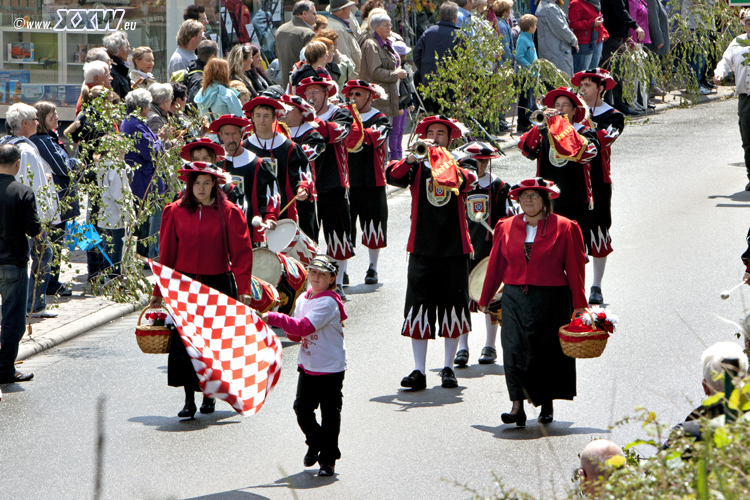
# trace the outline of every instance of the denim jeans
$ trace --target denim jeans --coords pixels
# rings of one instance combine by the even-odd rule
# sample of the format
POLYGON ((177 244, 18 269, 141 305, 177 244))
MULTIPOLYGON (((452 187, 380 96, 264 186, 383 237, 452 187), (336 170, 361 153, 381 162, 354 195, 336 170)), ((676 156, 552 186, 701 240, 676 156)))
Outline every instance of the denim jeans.
POLYGON ((46 233, 44 233, 40 239, 29 238, 30 251, 32 264, 31 273, 28 280, 28 292, 27 313, 29 314, 43 310, 46 306, 46 292, 50 278, 51 267, 50 266, 53 256, 51 247, 51 243, 46 233), (36 293, 36 300, 34 300, 34 293, 36 293))
POLYGON ((18 345, 24 334, 26 323, 27 290, 29 282, 27 268, 13 265, 0 265, 0 297, 2 301, 2 319, 0 323, 0 378, 12 377, 15 373, 14 365, 18 352, 18 345))
POLYGON ((396 116, 392 118, 392 127, 389 139, 389 160, 399 160, 403 159, 402 141, 407 115, 407 110, 403 110, 404 114, 400 116, 396 116))
MULTIPOLYGON (((121 264, 123 248, 123 238, 125 234, 125 228, 108 230, 104 229, 99 229, 103 237, 107 236, 111 239, 111 243, 107 244, 106 240, 100 245, 112 262, 113 267, 107 272, 110 277, 121 274, 121 264)), ((109 263, 101 255, 102 265, 104 267, 109 267, 109 263)))
POLYGON ((149 246, 148 255, 149 259, 154 259, 158 258, 159 254, 159 235, 163 211, 163 207, 157 208, 151 217, 149 227, 149 237, 156 235, 155 241, 149 246))
POLYGON ((593 51, 589 51, 588 47, 580 49, 578 53, 573 55, 574 71, 575 73, 591 69, 597 68, 601 58, 604 42, 602 42, 594 45, 593 51))

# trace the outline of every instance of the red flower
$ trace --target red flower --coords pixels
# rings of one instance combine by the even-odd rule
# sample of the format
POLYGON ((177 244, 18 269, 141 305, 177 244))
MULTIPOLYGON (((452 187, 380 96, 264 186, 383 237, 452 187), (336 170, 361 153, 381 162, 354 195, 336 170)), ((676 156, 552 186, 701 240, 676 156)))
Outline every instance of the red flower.
POLYGON ((145 316, 145 318, 149 320, 152 319, 152 313, 146 313, 145 316))
POLYGON ((606 313, 602 312, 601 312, 597 315, 597 319, 601 320, 605 320, 606 318, 606 313))
POLYGON ((157 313, 157 319, 161 320, 165 320, 167 317, 168 316, 164 313, 157 313))
POLYGON ((613 333, 614 329, 614 327, 613 323, 609 322, 605 322, 603 325, 603 329, 607 332, 609 333, 613 333))
POLYGON ((592 332, 592 327, 584 323, 580 318, 576 318, 570 323, 566 329, 570 332, 577 333, 592 332))

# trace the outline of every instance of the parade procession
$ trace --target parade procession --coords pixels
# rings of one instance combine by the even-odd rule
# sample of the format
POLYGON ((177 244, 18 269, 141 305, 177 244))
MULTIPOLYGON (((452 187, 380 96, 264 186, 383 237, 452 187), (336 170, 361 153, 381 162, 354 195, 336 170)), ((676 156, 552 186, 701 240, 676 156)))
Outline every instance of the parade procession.
MULTIPOLYGON (((750 10, 708 1, 583 0, 399 2, 336 0, 320 5, 304 0, 288 5, 223 0, 185 5, 168 51, 140 31, 113 30, 78 53, 84 81, 75 108, 49 97, 0 103, 7 134, 0 143, 0 430, 7 447, 0 487, 11 498, 592 498, 750 498, 748 351, 750 347, 750 193, 748 77, 750 10), (51 476, 34 483, 25 469, 38 461, 51 476)), ((45 55, 45 44, 32 36, 31 50, 45 55)))

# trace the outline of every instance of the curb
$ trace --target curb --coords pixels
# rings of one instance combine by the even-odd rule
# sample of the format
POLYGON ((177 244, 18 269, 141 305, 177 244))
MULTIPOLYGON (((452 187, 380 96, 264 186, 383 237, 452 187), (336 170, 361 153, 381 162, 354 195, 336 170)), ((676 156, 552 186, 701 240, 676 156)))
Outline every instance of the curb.
POLYGON ((84 317, 73 321, 39 336, 24 340, 20 345, 16 361, 22 361, 80 335, 133 312, 145 306, 148 302, 148 297, 144 297, 138 304, 116 304, 108 306, 84 317))

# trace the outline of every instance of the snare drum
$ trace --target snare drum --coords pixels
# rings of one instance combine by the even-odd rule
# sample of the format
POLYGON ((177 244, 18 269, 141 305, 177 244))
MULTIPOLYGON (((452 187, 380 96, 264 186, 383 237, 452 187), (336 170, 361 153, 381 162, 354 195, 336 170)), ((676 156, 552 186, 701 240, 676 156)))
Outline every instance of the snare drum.
MULTIPOLYGON (((489 261, 489 256, 480 261, 473 269, 469 276, 469 296, 478 303, 481 296, 489 261)), ((488 306, 490 315, 500 322, 502 317, 501 304, 501 299, 503 291, 502 283, 500 287, 488 306)))
POLYGON ((303 265, 298 261, 281 253, 277 253, 267 248, 254 248, 253 253, 253 275, 275 286, 280 301, 278 311, 291 316, 297 298, 305 289, 307 282, 307 273, 303 265))
POLYGON ((305 234, 299 227, 296 222, 290 219, 284 219, 277 222, 276 230, 270 231, 266 231, 266 236, 268 244, 268 248, 278 253, 282 253, 299 261, 305 265, 309 264, 318 251, 317 247, 312 239, 305 234))
POLYGON ((249 306, 254 309, 259 313, 264 313, 278 308, 280 301, 279 295, 275 287, 259 278, 252 276, 251 285, 251 294, 252 298, 249 306))

